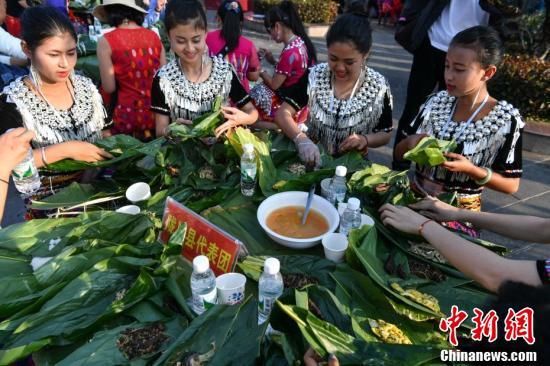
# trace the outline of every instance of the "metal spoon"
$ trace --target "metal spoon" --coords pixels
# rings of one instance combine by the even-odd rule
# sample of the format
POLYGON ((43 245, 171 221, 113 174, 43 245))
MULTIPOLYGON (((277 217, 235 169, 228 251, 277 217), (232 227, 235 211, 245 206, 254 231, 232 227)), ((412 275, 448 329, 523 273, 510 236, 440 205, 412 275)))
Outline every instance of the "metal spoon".
POLYGON ((316 184, 313 184, 310 189, 307 199, 304 213, 302 219, 301 224, 303 225, 306 223, 307 217, 309 213, 311 206, 312 201, 313 199, 316 186, 316 184))

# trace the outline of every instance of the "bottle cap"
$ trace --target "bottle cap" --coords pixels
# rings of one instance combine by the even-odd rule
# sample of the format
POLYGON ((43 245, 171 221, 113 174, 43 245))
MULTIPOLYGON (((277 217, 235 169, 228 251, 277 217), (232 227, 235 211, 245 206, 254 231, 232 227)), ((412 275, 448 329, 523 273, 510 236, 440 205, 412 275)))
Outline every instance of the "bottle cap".
POLYGON ((278 273, 280 270, 280 263, 278 259, 270 257, 265 260, 264 265, 264 272, 270 275, 274 275, 278 273))
POLYGON ((356 210, 360 208, 360 203, 359 199, 355 198, 356 197, 351 197, 350 199, 349 197, 347 204, 347 208, 351 209, 352 210, 356 210))
POLYGON ((347 173, 347 168, 344 166, 337 166, 335 172, 336 175, 341 177, 345 177, 347 173))
POLYGON ((243 145, 243 150, 244 152, 248 152, 249 153, 254 151, 254 145, 249 143, 247 143, 243 145))
POLYGON ((206 272, 209 268, 209 262, 208 257, 204 256, 205 255, 201 255, 196 257, 193 259, 193 271, 198 273, 200 274, 206 272))

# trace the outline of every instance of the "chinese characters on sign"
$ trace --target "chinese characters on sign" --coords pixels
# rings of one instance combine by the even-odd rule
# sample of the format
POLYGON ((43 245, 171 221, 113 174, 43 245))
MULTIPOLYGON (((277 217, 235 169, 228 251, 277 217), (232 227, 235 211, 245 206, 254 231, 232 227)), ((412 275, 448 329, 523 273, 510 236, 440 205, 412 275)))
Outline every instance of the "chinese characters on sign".
POLYGON ((170 197, 167 198, 163 219, 163 229, 159 236, 159 240, 163 243, 167 243, 171 236, 183 222, 187 224, 187 228, 182 247, 182 255, 190 261, 195 257, 199 255, 206 255, 209 259, 211 268, 217 276, 224 273, 231 272, 236 264, 242 244, 236 239, 208 221, 183 205, 179 203, 170 197))
MULTIPOLYGON (((517 312, 512 309, 508 309, 508 313, 504 321, 505 341, 517 340, 522 337, 530 346, 535 342, 533 326, 533 309, 526 307, 517 312)), ((480 308, 474 308, 475 316, 471 319, 475 326, 471 331, 471 336, 473 340, 480 341, 485 337, 490 342, 494 342, 498 336, 498 330, 497 326, 499 319, 496 311, 492 310, 485 314, 480 308)), ((468 314, 462 310, 458 310, 457 306, 453 305, 451 309, 451 315, 447 318, 441 318, 439 325, 440 330, 449 334, 449 341, 453 346, 458 347, 457 330, 464 321, 468 318, 468 314)))

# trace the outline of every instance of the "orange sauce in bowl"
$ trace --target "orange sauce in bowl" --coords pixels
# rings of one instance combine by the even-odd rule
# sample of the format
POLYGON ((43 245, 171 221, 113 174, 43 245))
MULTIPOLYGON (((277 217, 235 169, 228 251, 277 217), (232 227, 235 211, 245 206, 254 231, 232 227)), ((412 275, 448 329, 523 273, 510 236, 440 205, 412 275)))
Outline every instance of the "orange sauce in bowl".
POLYGON ((301 224, 302 219, 305 209, 303 206, 286 206, 273 211, 267 216, 266 225, 273 231, 280 235, 292 238, 305 239, 319 236, 325 234, 329 229, 329 224, 326 218, 320 213, 314 209, 310 209, 308 216, 304 225, 301 224))

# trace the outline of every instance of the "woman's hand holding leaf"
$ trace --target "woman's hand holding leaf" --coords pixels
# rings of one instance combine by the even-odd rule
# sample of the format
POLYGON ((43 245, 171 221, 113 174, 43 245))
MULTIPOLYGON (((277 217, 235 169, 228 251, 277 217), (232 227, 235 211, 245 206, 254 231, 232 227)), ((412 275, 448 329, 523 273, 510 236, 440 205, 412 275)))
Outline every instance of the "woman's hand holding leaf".
POLYGON ((90 143, 82 141, 71 141, 67 142, 65 147, 68 152, 67 157, 73 159, 73 160, 89 162, 91 163, 107 159, 112 159, 113 157, 110 153, 99 147, 90 143))
POLYGON ((388 226, 389 225, 402 232, 410 234, 418 234, 420 226, 427 220, 425 217, 407 207, 401 206, 395 206, 390 204, 382 205, 379 210, 381 219, 384 225, 388 226))
POLYGON ((247 125, 252 123, 255 121, 249 121, 250 119, 249 115, 237 108, 231 107, 222 107, 221 110, 223 116, 227 121, 215 129, 215 136, 218 137, 235 127, 243 125, 247 125))
POLYGON ((431 196, 427 196, 419 202, 409 205, 409 207, 417 211, 422 215, 440 222, 454 221, 458 219, 456 214, 460 212, 460 209, 441 201, 438 199, 431 196))
POLYGON ((457 172, 462 173, 469 174, 474 170, 475 166, 469 159, 462 155, 455 153, 445 153, 445 157, 452 160, 447 161, 442 163, 441 166, 448 170, 452 172, 457 172))

